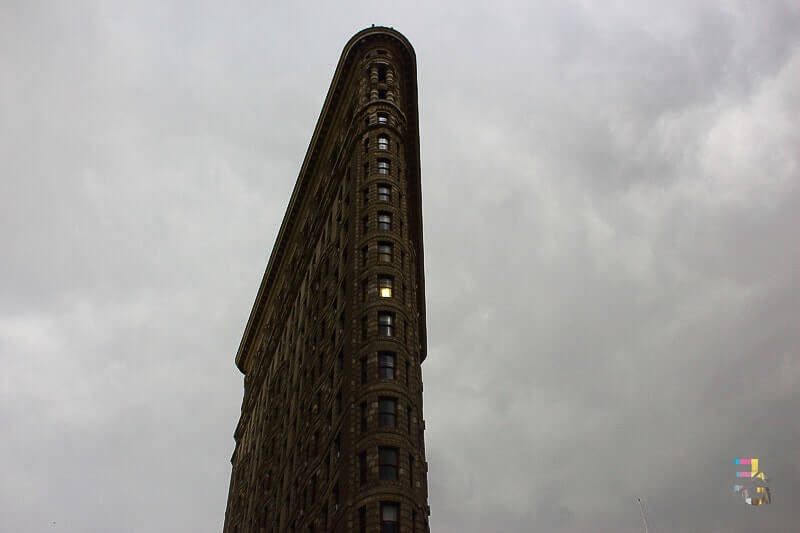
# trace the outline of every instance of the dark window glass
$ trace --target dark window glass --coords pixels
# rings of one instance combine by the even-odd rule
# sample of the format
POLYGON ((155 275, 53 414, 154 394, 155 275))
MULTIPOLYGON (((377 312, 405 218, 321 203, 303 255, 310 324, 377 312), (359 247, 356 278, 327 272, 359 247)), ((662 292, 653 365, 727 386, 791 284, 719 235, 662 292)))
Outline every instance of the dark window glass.
POLYGON ((411 487, 413 488, 414 484, 414 459, 413 455, 409 454, 408 458, 409 466, 409 482, 411 487))
POLYGON ((385 89, 379 89, 378 94, 378 98, 381 99, 386 99, 387 97, 387 90, 385 89))
POLYGON ((383 201, 388 202, 391 200, 391 186, 386 184, 379 184, 377 187, 377 197, 379 201, 383 201))
POLYGON ((365 246, 362 249, 362 267, 366 265, 368 257, 368 248, 369 247, 365 246))
POLYGON ((359 455, 359 467, 360 483, 362 484, 366 483, 367 479, 367 456, 366 451, 362 451, 359 455))
POLYGON ((389 337, 393 336, 394 332, 395 317, 394 313, 382 312, 378 312, 378 328, 379 336, 389 337))
POLYGON ((392 214, 385 212, 379 212, 377 216, 377 222, 378 220, 377 226, 379 230, 386 231, 391 230, 392 224, 392 214))
POLYGON ((369 230, 369 217, 365 215, 362 219, 362 225, 363 233, 365 233, 366 234, 369 230))
POLYGON ((389 352, 381 352, 378 354, 379 360, 379 377, 382 379, 395 379, 395 368, 396 354, 389 352))
POLYGON ((397 398, 383 397, 379 399, 379 423, 381 427, 396 427, 396 418, 397 398))
POLYGON ((364 279, 366 280, 362 280, 361 286, 362 298, 362 302, 366 301, 368 296, 368 280, 364 279))
POLYGON ((398 460, 398 448, 381 447, 379 450, 379 476, 380 480, 397 480, 398 460))
POLYGON ((359 508, 359 533, 366 533, 366 508, 367 507, 363 506, 359 508))
POLYGON ((386 79, 387 67, 384 65, 382 65, 378 67, 378 81, 381 82, 386 81, 386 79))
POLYGON ((367 319, 368 318, 364 317, 361 320, 361 332, 362 340, 366 340, 368 331, 367 328, 367 319))
POLYGON ((361 383, 362 385, 366 383, 367 381, 367 358, 368 357, 364 356, 361 359, 361 383))
POLYGON ((360 406, 360 424, 361 432, 367 432, 367 402, 362 402, 360 406))
POLYGON ((381 502, 381 526, 380 533, 398 533, 399 531, 398 521, 399 509, 399 504, 394 502, 381 502))
POLYGON ((393 247, 392 243, 378 243, 378 261, 381 262, 392 263, 393 247))

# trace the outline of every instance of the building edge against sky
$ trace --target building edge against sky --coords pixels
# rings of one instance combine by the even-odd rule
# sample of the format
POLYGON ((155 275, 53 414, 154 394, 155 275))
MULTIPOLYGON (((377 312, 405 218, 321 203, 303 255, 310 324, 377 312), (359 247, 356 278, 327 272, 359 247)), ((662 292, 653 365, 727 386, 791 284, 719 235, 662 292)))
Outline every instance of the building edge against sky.
POLYGON ((416 61, 414 49, 404 36, 390 27, 373 27, 360 31, 345 44, 236 355, 236 365, 244 375, 244 396, 235 441, 224 532, 428 532, 427 463, 425 459, 421 364, 426 356, 426 331, 416 61))

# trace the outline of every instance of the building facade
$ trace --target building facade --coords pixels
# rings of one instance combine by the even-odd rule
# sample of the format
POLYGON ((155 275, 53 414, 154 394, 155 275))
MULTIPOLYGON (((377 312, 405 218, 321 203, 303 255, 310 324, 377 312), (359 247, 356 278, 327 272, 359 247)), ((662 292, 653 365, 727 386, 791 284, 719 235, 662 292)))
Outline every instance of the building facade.
POLYGON ((416 62, 414 48, 402 34, 390 28, 372 27, 355 34, 344 48, 312 138, 237 353, 236 364, 244 376, 244 398, 237 426, 224 533, 428 532, 428 514, 421 367, 426 355, 426 339, 416 62))

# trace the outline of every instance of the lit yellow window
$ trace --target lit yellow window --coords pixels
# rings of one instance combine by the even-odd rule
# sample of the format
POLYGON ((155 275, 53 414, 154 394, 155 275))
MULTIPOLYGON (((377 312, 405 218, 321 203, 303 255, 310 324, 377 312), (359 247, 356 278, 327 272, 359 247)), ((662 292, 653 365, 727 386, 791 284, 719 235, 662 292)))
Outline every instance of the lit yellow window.
POLYGON ((379 289, 379 293, 381 297, 392 297, 392 287, 393 281, 391 277, 379 277, 378 282, 379 289))

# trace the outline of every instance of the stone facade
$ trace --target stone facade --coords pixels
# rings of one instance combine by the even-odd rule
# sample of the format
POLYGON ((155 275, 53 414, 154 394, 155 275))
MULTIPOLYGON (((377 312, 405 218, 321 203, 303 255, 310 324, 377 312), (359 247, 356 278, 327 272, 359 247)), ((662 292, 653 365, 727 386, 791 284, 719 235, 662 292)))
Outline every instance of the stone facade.
POLYGON ((405 37, 391 28, 375 27, 358 32, 345 46, 304 161, 235 360, 245 377, 241 416, 234 435, 236 443, 224 528, 224 533, 428 532, 427 463, 425 459, 421 364, 426 355, 426 342, 416 65, 415 52, 405 37))

